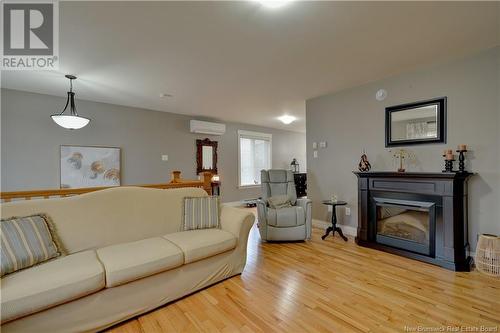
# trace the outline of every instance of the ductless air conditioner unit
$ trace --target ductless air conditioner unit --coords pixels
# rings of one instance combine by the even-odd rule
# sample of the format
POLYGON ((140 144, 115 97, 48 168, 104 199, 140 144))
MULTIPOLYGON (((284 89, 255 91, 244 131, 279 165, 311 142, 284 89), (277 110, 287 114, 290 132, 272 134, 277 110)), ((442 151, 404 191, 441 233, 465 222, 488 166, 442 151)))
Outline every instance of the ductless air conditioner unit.
POLYGON ((195 133, 214 135, 222 135, 224 134, 226 129, 226 125, 225 124, 209 122, 196 120, 190 120, 190 132, 195 133))

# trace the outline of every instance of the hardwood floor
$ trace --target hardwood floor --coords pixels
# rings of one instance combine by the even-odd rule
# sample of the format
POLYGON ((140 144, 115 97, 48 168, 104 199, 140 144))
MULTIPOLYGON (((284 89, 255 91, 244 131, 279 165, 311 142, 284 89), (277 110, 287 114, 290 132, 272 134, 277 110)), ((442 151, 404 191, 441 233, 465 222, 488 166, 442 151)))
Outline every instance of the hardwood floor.
POLYGON ((419 327, 443 328, 444 332, 465 330, 469 328, 493 327, 490 332, 500 332, 500 280, 482 275, 477 272, 465 273, 456 273, 438 267, 355 245, 352 238, 346 243, 337 236, 321 241, 322 230, 314 229, 312 241, 301 243, 260 243, 258 231, 254 226, 249 242, 247 265, 242 275, 234 277, 171 304, 110 329, 111 333, 142 332, 383 332, 416 332, 419 327))

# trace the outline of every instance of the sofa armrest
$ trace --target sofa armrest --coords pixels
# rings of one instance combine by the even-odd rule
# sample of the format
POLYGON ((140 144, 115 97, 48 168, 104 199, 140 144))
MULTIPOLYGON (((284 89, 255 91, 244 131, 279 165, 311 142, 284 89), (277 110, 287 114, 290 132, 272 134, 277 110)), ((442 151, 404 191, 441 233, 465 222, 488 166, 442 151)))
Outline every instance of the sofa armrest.
POLYGON ((225 273, 228 269, 233 272, 230 276, 242 272, 245 266, 247 257, 247 247, 250 230, 254 224, 255 216, 252 212, 247 210, 223 205, 221 208, 221 218, 220 216, 221 229, 231 233, 238 239, 236 247, 231 254, 233 259, 230 266, 223 269, 225 273))
POLYGON ((255 217, 253 213, 242 209, 226 206, 221 206, 221 214, 220 221, 222 230, 228 231, 237 237, 239 241, 244 240, 245 244, 248 237, 249 232, 255 221, 255 217))

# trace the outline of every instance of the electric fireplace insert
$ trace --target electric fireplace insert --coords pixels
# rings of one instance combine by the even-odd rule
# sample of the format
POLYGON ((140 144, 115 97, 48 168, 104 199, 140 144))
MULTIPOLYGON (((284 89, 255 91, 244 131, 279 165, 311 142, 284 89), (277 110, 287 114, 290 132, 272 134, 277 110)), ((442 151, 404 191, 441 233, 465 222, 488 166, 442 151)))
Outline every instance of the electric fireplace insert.
POLYGON ((431 202, 393 199, 381 197, 374 197, 375 221, 376 225, 375 230, 375 239, 377 243, 418 253, 429 256, 434 256, 435 226, 436 214, 435 203, 431 202))

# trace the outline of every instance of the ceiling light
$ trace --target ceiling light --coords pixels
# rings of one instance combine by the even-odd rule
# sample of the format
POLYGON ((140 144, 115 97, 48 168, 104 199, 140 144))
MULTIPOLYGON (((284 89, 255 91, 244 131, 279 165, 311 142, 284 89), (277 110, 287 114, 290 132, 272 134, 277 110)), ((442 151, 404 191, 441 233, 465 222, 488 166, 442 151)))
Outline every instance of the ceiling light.
POLYGON ((271 9, 282 7, 289 3, 293 1, 294 0, 253 0, 268 8, 273 8, 271 9))
POLYGON ((278 118, 281 122, 287 125, 290 124, 296 120, 297 118, 293 116, 288 115, 284 115, 278 118))
POLYGON ((51 117, 54 122, 60 126, 67 129, 79 129, 84 127, 91 121, 88 118, 82 117, 77 114, 75 102, 74 97, 75 94, 72 90, 72 81, 76 79, 76 76, 70 75, 66 75, 64 76, 70 80, 70 91, 66 93, 68 94, 66 104, 62 112, 52 115, 51 117), (68 107, 69 104, 70 108, 70 112, 69 115, 65 115, 64 113, 68 107))

